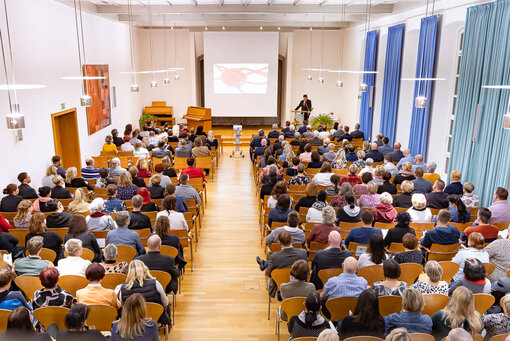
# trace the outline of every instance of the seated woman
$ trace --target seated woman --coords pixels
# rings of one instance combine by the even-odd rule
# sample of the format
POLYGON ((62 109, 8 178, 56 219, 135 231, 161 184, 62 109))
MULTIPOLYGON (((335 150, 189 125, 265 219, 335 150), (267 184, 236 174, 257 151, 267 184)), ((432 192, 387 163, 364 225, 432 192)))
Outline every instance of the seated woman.
POLYGON ((67 330, 56 331, 50 328, 49 332, 56 340, 61 341, 90 340, 97 341, 106 340, 100 331, 94 329, 90 329, 85 325, 91 308, 84 304, 75 304, 70 310, 65 317, 65 323, 67 330))
MULTIPOLYGON (((299 164, 301 164, 299 159, 291 150, 288 155, 292 155, 292 157, 288 159, 288 161, 283 162, 282 168, 286 168, 285 173, 285 175, 293 177, 299 174, 298 169, 299 164)), ((304 174, 304 169, 303 172, 304 174)))
POLYGON ((11 283, 17 275, 12 270, 8 269, 0 269, 0 309, 12 310, 18 307, 22 306, 32 311, 32 307, 28 304, 23 294, 19 291, 10 291, 11 283))
POLYGON ((61 236, 54 232, 50 231, 46 231, 46 227, 44 214, 40 213, 34 213, 31 218, 29 223, 28 232, 25 236, 25 245, 33 236, 39 236, 43 237, 43 247, 52 250, 56 253, 56 257, 55 262, 61 258, 61 247, 63 240, 61 236))
POLYGON ((78 188, 85 187, 89 190, 87 191, 91 191, 95 188, 92 186, 82 178, 78 177, 77 168, 75 167, 69 167, 66 172, 65 185, 66 188, 78 188))
POLYGON ((120 174, 119 183, 117 187, 117 198, 121 200, 131 200, 133 196, 137 194, 138 190, 138 186, 133 184, 131 174, 130 172, 124 172, 120 174))
POLYGON ((217 149, 218 147, 218 140, 215 138, 214 133, 211 129, 207 134, 207 145, 209 148, 210 150, 213 147, 217 149))
POLYGON ((487 337, 491 337, 495 335, 505 334, 510 333, 510 295, 507 294, 503 297, 501 306, 503 311, 502 313, 485 314, 482 318, 483 319, 484 327, 487 332, 487 337))
POLYGON ((380 196, 377 192, 378 186, 375 182, 371 181, 367 184, 367 187, 369 194, 361 195, 359 200, 358 202, 361 208, 375 208, 380 202, 380 196))
POLYGON ((164 209, 157 213, 157 218, 164 216, 168 217, 170 225, 170 230, 184 229, 188 230, 188 226, 185 218, 184 217, 183 213, 177 212, 176 207, 176 196, 170 195, 164 198, 162 205, 164 209))
POLYGON ((58 286, 59 272, 55 267, 45 268, 40 274, 39 279, 44 289, 36 290, 32 301, 32 306, 34 310, 41 307, 54 306, 67 308, 71 308, 76 302, 76 300, 71 293, 62 289, 58 286))
POLYGON ((103 198, 97 198, 92 201, 89 207, 90 215, 86 217, 87 226, 89 231, 101 231, 112 230, 117 227, 112 217, 103 213, 105 204, 103 198))
POLYGON ((176 178, 177 176, 177 174, 174 168, 173 167, 171 160, 169 156, 165 156, 162 160, 163 168, 163 175, 165 175, 171 178, 173 177, 176 178))
MULTIPOLYGON (((287 162, 287 166, 290 167, 293 163, 293 158, 296 157, 292 149, 292 145, 290 144, 285 144, 283 147, 283 151, 281 155, 278 157, 278 161, 281 162, 287 162)), ((298 159, 298 165, 299 163, 299 157, 298 159)))
POLYGON ((151 181, 152 186, 148 186, 148 192, 149 190, 152 199, 163 199, 164 197, 163 193, 164 195, 165 188, 161 186, 161 176, 158 174, 156 174, 152 176, 150 181, 151 181))
POLYGON ((168 217, 164 216, 160 216, 156 221, 154 228, 154 233, 160 237, 162 245, 170 246, 175 248, 178 250, 178 254, 175 258, 175 263, 179 269, 183 269, 187 263, 184 259, 183 254, 183 249, 179 239, 176 235, 168 234, 168 232, 170 229, 170 223, 168 217))
POLYGON ((449 205, 449 209, 451 216, 450 222, 463 223, 469 222, 471 218, 470 210, 466 208, 466 207, 458 195, 449 195, 448 197, 449 205))
POLYGON ((391 195, 385 191, 384 193, 380 194, 379 199, 380 199, 380 203, 376 205, 375 209, 373 210, 374 218, 374 222, 388 223, 392 223, 396 220, 397 212, 395 208, 392 205, 393 200, 391 195))
POLYGON ((423 260, 423 254, 421 250, 417 249, 418 245, 418 240, 414 233, 407 233, 402 237, 402 241, 404 248, 404 252, 401 252, 394 255, 393 258, 396 262, 400 264, 407 263, 413 263, 422 264, 423 260))
POLYGON ((27 229, 28 227, 29 221, 32 215, 33 208, 32 203, 31 201, 27 200, 22 200, 18 205, 17 209, 17 213, 13 220, 15 229, 27 229))
POLYGON ((393 228, 388 229, 387 233, 385 237, 385 247, 389 248, 391 245, 391 243, 402 243, 403 236, 408 233, 415 235, 415 230, 409 226, 411 221, 411 217, 409 213, 401 211, 397 213, 396 219, 397 223, 393 228))
POLYGON ((490 263, 489 255, 484 249, 485 240, 482 234, 478 232, 474 232, 469 235, 468 240, 468 247, 459 250, 455 256, 453 257, 452 262, 459 264, 459 268, 458 272, 454 275, 453 280, 455 282, 460 282, 464 277, 464 267, 467 259, 477 259, 483 263, 490 263))
POLYGON ((326 201, 327 197, 327 192, 323 190, 318 192, 317 196, 317 200, 309 209, 306 216, 306 222, 318 223, 322 223, 323 222, 322 217, 322 211, 325 207, 329 206, 326 201))
POLYGON ((119 291, 119 299, 124 305, 131 295, 138 293, 142 294, 146 301, 149 302, 157 303, 163 306, 164 311, 158 322, 165 324, 170 324, 170 318, 167 312, 169 301, 161 284, 150 274, 149 270, 145 264, 139 260, 133 260, 129 265, 127 278, 126 282, 118 287, 119 291))
POLYGON ((355 152, 355 146, 352 144, 348 144, 345 149, 346 149, 346 160, 349 162, 354 162, 358 160, 357 154, 355 152))
POLYGON ((260 171, 259 178, 260 183, 265 184, 269 179, 270 173, 275 170, 276 170, 277 176, 279 181, 280 180, 284 177, 280 174, 280 170, 276 164, 276 160, 272 156, 268 156, 267 163, 265 167, 260 171))
POLYGON ((317 194, 318 194, 316 185, 312 183, 308 183, 306 187, 305 193, 305 197, 301 198, 295 206, 295 210, 298 212, 301 207, 310 208, 317 200, 317 194))
MULTIPOLYGON (((372 158, 367 158, 365 161, 365 167, 361 169, 360 173, 359 174, 360 176, 364 174, 365 173, 371 173, 373 176, 373 174, 375 170, 373 166, 374 161, 373 160, 372 158)), ((373 182, 373 179, 372 180, 373 182)))
POLYGON ((7 322, 7 328, 0 338, 1 341, 14 341, 18 340, 35 341, 52 341, 51 337, 45 333, 40 333, 36 332, 32 323, 32 318, 30 310, 24 307, 18 307, 10 313, 7 322))
POLYGON ((427 223, 432 221, 432 215, 431 211, 427 206, 427 201, 425 195, 421 193, 417 193, 412 195, 412 207, 407 210, 411 217, 413 223, 427 223))
POLYGON ((305 309, 299 315, 291 317, 288 323, 288 328, 290 335, 289 340, 302 337, 318 337, 322 331, 330 328, 329 322, 324 319, 321 314, 321 299, 318 293, 314 292, 309 294, 305 302, 305 309))
POLYGON ((68 212, 73 214, 89 212, 89 204, 87 200, 87 196, 83 190, 81 189, 77 189, 74 193, 74 200, 69 203, 68 208, 68 212))
MULTIPOLYGON (((188 212, 188 208, 183 197, 179 196, 176 196, 177 204, 177 211, 183 213, 188 212)), ((175 195, 176 186, 174 184, 170 184, 165 187, 164 196, 165 197, 169 195, 175 195)))
POLYGON ((271 209, 268 214, 268 224, 270 228, 273 222, 286 222, 289 214, 293 210, 290 208, 291 204, 291 199, 288 194, 280 195, 274 208, 271 209))
POLYGON ((78 303, 89 305, 102 305, 111 306, 117 309, 121 309, 121 304, 114 290, 105 288, 101 286, 101 281, 105 276, 105 268, 98 263, 91 263, 85 271, 85 276, 89 282, 89 285, 83 289, 77 290, 76 295, 78 303))
POLYGON ((451 298, 446 307, 433 315, 432 317, 433 327, 433 333, 437 339, 441 339, 447 336, 451 329, 458 328, 462 328, 471 333, 472 334, 476 334, 481 332, 484 326, 481 318, 479 314, 475 309, 473 292, 464 286, 460 286, 453 291, 451 298))
POLYGON ((450 297, 457 287, 463 286, 467 288, 473 292, 472 294, 483 293, 491 294, 491 285, 490 281, 486 277, 486 270, 484 266, 480 260, 475 258, 470 258, 466 260, 465 259, 463 272, 465 277, 456 282, 450 287, 449 292, 450 297))
POLYGON ((356 200, 354 195, 351 191, 351 193, 346 193, 344 197, 346 204, 338 209, 337 214, 337 223, 338 227, 341 222, 361 222, 361 208, 358 206, 356 206, 356 200))
POLYGON ((278 173, 278 169, 276 165, 272 165, 269 169, 267 177, 267 182, 263 183, 260 190, 260 199, 264 199, 264 196, 269 195, 270 195, 274 186, 277 182, 281 180, 279 175, 278 173))
POLYGON ((398 174, 394 177, 394 181, 393 182, 395 185, 402 184, 403 181, 408 180, 410 181, 415 180, 414 172, 413 174, 412 169, 412 164, 407 161, 403 163, 402 168, 398 174))
POLYGON ((357 160, 352 163, 357 166, 357 168, 361 169, 365 168, 366 164, 364 159, 365 159, 366 154, 365 151, 361 150, 357 152, 357 160))
POLYGON ((401 274, 401 269, 399 264, 395 260, 391 259, 385 259, 383 263, 384 281, 379 281, 374 283, 371 288, 375 292, 377 296, 381 296, 392 295, 402 296, 403 292, 407 287, 407 283, 403 281, 398 280, 401 274))
POLYGON ((65 244, 65 250, 69 256, 58 261, 58 268, 60 275, 72 275, 85 276, 85 271, 88 266, 91 262, 82 258, 81 257, 83 249, 81 240, 77 239, 69 239, 65 244))
POLYGON ((318 173, 312 178, 312 182, 320 186, 332 186, 331 180, 331 176, 335 173, 332 173, 331 164, 327 162, 324 162, 322 166, 319 173, 318 173))
POLYGON ((330 178, 332 185, 331 187, 326 189, 327 194, 331 196, 335 196, 339 194, 340 190, 340 185, 339 187, 340 182, 340 178, 339 175, 335 174, 332 174, 330 178))
POLYGON ((335 156, 335 158, 332 164, 332 167, 336 169, 343 169, 347 168, 347 161, 345 155, 345 150, 341 148, 342 149, 339 149, 335 156))
MULTIPOLYGON (((305 165, 299 163, 296 168, 296 170, 297 174, 291 177, 289 181, 289 185, 306 185, 310 184, 310 180, 309 176, 305 174, 305 165)), ((287 174, 290 172, 288 171, 290 168, 287 169, 287 174)))
POLYGON ((359 336, 372 336, 381 338, 384 336, 385 326, 385 319, 380 315, 377 295, 370 289, 365 289, 360 295, 357 301, 357 303, 352 315, 345 317, 342 322, 340 328, 340 338, 343 340, 350 337, 359 336))
POLYGON ((321 159, 320 155, 318 151, 313 151, 311 155, 311 162, 309 162, 308 167, 309 168, 321 168, 323 163, 321 160, 321 159))
POLYGON ((378 194, 382 194, 383 192, 387 192, 392 195, 396 195, 397 194, 397 190, 396 185, 390 182, 391 178, 392 177, 390 172, 387 171, 386 170, 382 176, 383 183, 379 185, 378 190, 378 194))
POLYGON ((146 301, 150 301, 141 294, 135 293, 125 300, 122 311, 123 312, 120 320, 113 322, 111 333, 113 341, 128 341, 126 340, 140 341, 145 340, 158 341, 159 339, 158 329, 156 323, 151 319, 146 317, 146 301))
POLYGON ((426 166, 426 171, 423 176, 424 179, 429 181, 432 184, 434 184, 434 182, 441 179, 439 174, 435 173, 436 167, 437 169, 437 164, 434 162, 429 162, 426 166))
POLYGON ((387 334, 396 328, 405 328, 410 333, 418 333, 431 334, 432 330, 432 321, 430 316, 421 313, 424 308, 424 299, 422 294, 417 290, 412 288, 408 288, 404 290, 402 297, 402 312, 391 314, 385 317, 385 329, 387 334))
POLYGON ((101 264, 104 268, 106 273, 116 273, 127 274, 128 268, 128 263, 124 261, 120 262, 115 261, 118 254, 118 250, 115 244, 107 244, 103 251, 104 260, 101 264))
POLYGON ((361 254, 358 261, 358 268, 360 269, 367 266, 376 265, 380 265, 387 257, 385 251, 384 245, 384 241, 381 235, 375 233, 370 236, 369 240, 369 244, 365 253, 361 254))
POLYGON ((47 208, 47 204, 51 199, 51 188, 46 186, 43 186, 38 189, 39 198, 34 201, 33 204, 32 208, 33 212, 47 212, 51 211, 47 208))
POLYGON ((123 152, 133 152, 134 150, 134 146, 130 143, 131 139, 131 137, 129 136, 124 136, 123 139, 123 143, 120 147, 120 151, 123 152))
POLYGON ((131 166, 130 168, 129 166, 128 172, 130 173, 131 177, 132 184, 136 185, 138 188, 147 187, 147 185, 144 180, 143 178, 139 178, 137 177, 139 172, 137 167, 133 166, 131 166))
POLYGON ((412 193, 414 190, 414 184, 410 181, 407 180, 402 182, 401 187, 402 193, 395 196, 393 200, 393 207, 409 208, 413 206, 412 201, 412 193))
POLYGON ((372 173, 368 172, 366 172, 360 175, 361 181, 361 183, 356 184, 353 186, 353 190, 354 194, 359 196, 369 194, 368 187, 368 183, 372 181, 373 177, 372 173))
POLYGON ((118 152, 117 146, 113 143, 114 141, 112 136, 111 135, 107 135, 105 138, 105 143, 104 143, 102 151, 106 152, 110 152, 115 154, 115 156, 118 152))
POLYGON ((137 170, 138 168, 138 172, 137 177, 140 178, 150 178, 152 175, 149 169, 148 159, 145 157, 140 157, 137 162, 136 165, 137 170))
MULTIPOLYGON (((288 194, 288 190, 287 185, 285 181, 278 181, 273 188, 271 194, 268 199, 267 206, 267 207, 274 208, 276 205, 277 201, 280 196, 284 194, 288 194)), ((292 205, 292 200, 291 202, 291 207, 292 205)))
MULTIPOLYGON (((336 219, 336 214, 334 208, 330 206, 327 206, 322 209, 322 223, 314 225, 307 239, 308 246, 314 241, 320 243, 327 244, 330 232, 335 231, 341 233, 341 230, 335 225, 336 219)), ((299 216, 298 219, 299 222, 299 216)))
MULTIPOLYGON (((309 270, 308 262, 304 260, 297 260, 292 264, 290 282, 281 284, 280 289, 281 296, 283 300, 290 298, 297 297, 308 297, 308 295, 317 292, 314 283, 307 282, 310 271, 309 270)), ((284 312, 282 315, 282 319, 287 322, 288 318, 284 312)))
POLYGON ((64 188, 64 179, 59 175, 55 176, 54 176, 52 180, 55 185, 52 189, 51 194, 51 198, 62 199, 72 199, 72 197, 68 189, 64 188))
MULTIPOLYGON (((347 203, 345 197, 348 194, 353 194, 353 191, 350 183, 349 182, 345 182, 343 183, 342 183, 338 192, 331 200, 331 206, 340 208, 346 205, 347 205, 347 203)), ((332 178, 335 176, 333 174, 332 178)))
POLYGON ((133 156, 138 157, 144 157, 148 158, 149 157, 149 153, 147 149, 145 148, 143 143, 141 142, 143 141, 137 140, 134 145, 133 156))
POLYGON ((416 289, 423 294, 439 294, 448 295, 448 291, 449 287, 447 281, 440 281, 443 274, 443 269, 438 262, 434 261, 428 261, 425 265, 424 271, 427 277, 424 281, 418 281, 410 286, 415 289, 416 289))
POLYGON ((64 238, 64 243, 71 239, 78 239, 82 241, 82 247, 90 250, 94 252, 94 262, 100 262, 102 254, 96 238, 93 233, 88 231, 87 223, 86 218, 81 215, 73 215, 70 220, 69 225, 69 229, 64 238))
POLYGON ((304 147, 304 151, 300 153, 299 154, 299 158, 301 162, 311 162, 312 149, 312 145, 310 143, 306 143, 304 147))
POLYGON ((54 176, 58 175, 57 172, 57 167, 53 165, 52 165, 47 168, 45 175, 42 179, 42 182, 41 182, 43 186, 47 186, 51 188, 52 188, 56 185, 52 182, 54 176))
POLYGON ((137 194, 141 196, 143 199, 141 210, 141 212, 146 212, 159 211, 159 209, 157 205, 153 202, 152 201, 151 194, 147 188, 143 187, 138 189, 138 193, 137 194))
MULTIPOLYGON (((383 177, 386 171, 382 165, 380 165, 376 167, 373 174, 373 181, 379 186, 383 185, 384 181, 383 177)), ((396 190, 396 187, 395 188, 396 190)))
POLYGON ((104 201, 104 212, 109 214, 118 212, 119 211, 126 211, 127 209, 126 205, 125 205, 124 201, 116 198, 117 194, 117 186, 112 184, 107 186, 107 194, 108 198, 104 201))
POLYGON ((18 205, 23 199, 22 197, 17 194, 19 194, 19 190, 17 185, 13 184, 9 184, 3 191, 3 194, 7 196, 3 197, 0 203, 0 211, 3 212, 16 212, 17 210, 18 205))
POLYGON ((56 199, 51 199, 47 204, 48 209, 52 212, 55 212, 46 216, 46 224, 48 228, 65 228, 69 226, 69 222, 72 216, 69 212, 64 212, 64 206, 56 199))

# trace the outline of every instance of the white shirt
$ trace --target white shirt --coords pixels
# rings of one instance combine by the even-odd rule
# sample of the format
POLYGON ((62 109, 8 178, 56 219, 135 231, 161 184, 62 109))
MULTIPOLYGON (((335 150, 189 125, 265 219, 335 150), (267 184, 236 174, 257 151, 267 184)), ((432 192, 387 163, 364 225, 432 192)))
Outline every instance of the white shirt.
MULTIPOLYGON (((268 208, 272 208, 276 207, 277 199, 276 199, 272 196, 271 195, 268 199, 267 206, 268 208)), ((290 202, 289 208, 292 208, 292 199, 290 202)))
POLYGON ((124 143, 120 146, 120 150, 123 152, 129 152, 134 150, 134 146, 129 142, 125 143, 124 143))
POLYGON ((332 184, 330 180, 331 176, 335 173, 318 173, 313 177, 312 181, 314 184, 322 186, 332 186, 332 184))
POLYGON ((53 182, 52 180, 55 175, 52 175, 48 176, 44 176, 42 179, 42 184, 43 186, 47 186, 51 188, 54 188, 56 186, 53 182))
POLYGON ((393 163, 389 162, 384 164, 383 165, 384 169, 392 175, 390 176, 396 176, 398 173, 398 168, 393 163))
POLYGON ((314 208, 309 208, 309 209, 306 216, 306 222, 319 223, 323 223, 322 211, 320 211, 314 208))
POLYGON ((85 276, 85 271, 87 267, 91 264, 91 262, 80 257, 72 256, 67 256, 69 257, 59 260, 57 268, 59 272, 60 276, 67 275, 74 275, 85 276))
POLYGON ((323 131, 319 133, 319 138, 324 139, 329 137, 330 133, 331 132, 325 131, 323 131))
POLYGON ((144 156, 148 157, 149 155, 149 153, 147 149, 145 148, 141 148, 137 151, 138 150, 133 150, 133 156, 136 156, 141 157, 139 156, 144 156))
POLYGON ((456 282, 461 281, 464 277, 464 271, 463 271, 466 260, 471 258, 480 260, 480 262, 485 263, 489 263, 489 255, 486 251, 477 249, 472 247, 465 248, 467 249, 462 249, 453 257, 452 261, 459 264, 459 268, 458 273, 454 275, 453 280, 456 282))
POLYGON ((358 175, 360 176, 364 173, 369 172, 373 174, 374 170, 374 168, 372 167, 366 167, 362 169, 358 175))
POLYGON ((168 217, 170 224, 170 230, 184 229, 188 229, 188 226, 183 214, 179 212, 175 211, 168 211, 164 210, 166 211, 161 211, 157 213, 156 219, 162 216, 164 216, 168 217))
POLYGON ((407 210, 407 211, 410 215, 413 223, 426 223, 431 222, 433 217, 431 212, 429 208, 425 208, 427 209, 421 211, 417 210, 412 207, 407 210))
MULTIPOLYGON (((358 267, 359 269, 365 267, 373 265, 378 265, 371 261, 371 255, 368 253, 364 253, 359 256, 358 265, 358 267)), ((385 259, 387 258, 385 254, 385 259)))

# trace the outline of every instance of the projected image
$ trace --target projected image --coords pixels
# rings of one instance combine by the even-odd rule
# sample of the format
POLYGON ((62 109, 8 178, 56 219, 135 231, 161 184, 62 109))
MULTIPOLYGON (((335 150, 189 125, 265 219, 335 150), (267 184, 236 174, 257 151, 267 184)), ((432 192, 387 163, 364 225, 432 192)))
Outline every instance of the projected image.
POLYGON ((214 92, 217 94, 264 94, 267 92, 268 72, 269 65, 264 63, 222 63, 213 65, 214 87, 214 92))

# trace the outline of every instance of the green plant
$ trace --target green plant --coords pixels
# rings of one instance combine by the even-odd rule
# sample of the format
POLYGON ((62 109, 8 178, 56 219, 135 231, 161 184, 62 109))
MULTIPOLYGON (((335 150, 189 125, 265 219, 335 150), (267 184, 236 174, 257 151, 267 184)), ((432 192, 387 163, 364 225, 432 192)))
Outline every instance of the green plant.
POLYGON ((152 115, 148 113, 144 112, 140 117, 139 122, 140 126, 144 126, 142 125, 146 124, 151 121, 155 121, 155 117, 152 115))
POLYGON ((311 117, 312 130, 313 129, 314 130, 318 129, 320 124, 322 124, 327 129, 328 129, 333 126, 333 120, 330 115, 325 113, 324 113, 319 114, 319 115, 311 117))

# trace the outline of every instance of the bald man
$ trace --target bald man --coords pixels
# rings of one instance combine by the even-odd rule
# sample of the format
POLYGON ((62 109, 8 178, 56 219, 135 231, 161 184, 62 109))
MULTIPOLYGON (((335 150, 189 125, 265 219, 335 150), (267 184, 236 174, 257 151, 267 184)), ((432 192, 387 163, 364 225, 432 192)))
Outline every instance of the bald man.
POLYGON ((401 143, 399 142, 395 142, 394 144, 393 151, 388 154, 391 156, 393 162, 399 162, 404 156, 402 151, 401 150, 401 143))
POLYGON ((312 261, 312 272, 310 282, 314 284, 316 289, 320 289, 324 286, 318 275, 318 272, 323 269, 334 268, 341 268, 343 263, 346 258, 352 255, 352 252, 347 251, 340 248, 342 241, 341 234, 337 231, 330 231, 328 238, 328 243, 329 245, 327 249, 317 251, 312 261))
POLYGON ((166 293, 170 293, 172 291, 177 294, 178 287, 178 283, 179 271, 175 264, 174 258, 170 256, 161 254, 160 252, 161 248, 161 238, 157 235, 153 235, 148 238, 147 245, 148 253, 139 257, 135 258, 141 261, 151 270, 157 270, 166 272, 171 275, 171 280, 166 289, 166 293))
POLYGON ((369 158, 373 159, 374 162, 382 162, 384 157, 384 155, 377 149, 379 148, 378 144, 374 142, 374 143, 371 144, 371 150, 365 154, 365 161, 368 157, 369 158))
POLYGON ((412 164, 414 164, 414 158, 412 157, 410 149, 407 148, 403 150, 403 156, 399 161, 397 165, 397 168, 400 170, 404 162, 409 162, 412 164))
POLYGON ((356 273, 358 266, 358 262, 354 257, 350 256, 345 259, 342 266, 344 272, 338 276, 330 278, 325 284, 323 292, 321 294, 321 299, 324 301, 338 297, 358 297, 369 286, 365 278, 357 276, 356 273))
POLYGON ((100 177, 98 168, 95 168, 94 165, 95 162, 93 158, 89 157, 88 157, 85 162, 87 166, 81 169, 82 178, 85 179, 96 179, 100 177))
MULTIPOLYGON (((472 335, 462 328, 454 328, 456 329, 451 329, 446 339, 448 341, 473 341, 472 335)), ((508 340, 508 338, 504 340, 508 340)))
POLYGON ((268 146, 268 140, 266 139, 262 139, 260 142, 261 146, 256 148, 253 153, 254 153, 255 156, 253 157, 259 156, 263 156, 264 154, 265 149, 268 148, 271 150, 271 154, 273 154, 273 153, 272 149, 268 146))
MULTIPOLYGON (((361 130, 360 132, 360 125, 358 122, 354 127, 355 129, 351 132, 351 136, 354 138, 364 138, 364 134, 361 130)), ((341 129, 340 126, 339 129, 341 129)))
POLYGON ((413 173, 416 168, 422 168, 424 174, 425 173, 427 172, 427 166, 424 162, 423 160, 423 156, 419 154, 417 154, 414 159, 414 162, 412 167, 413 171, 413 173))

